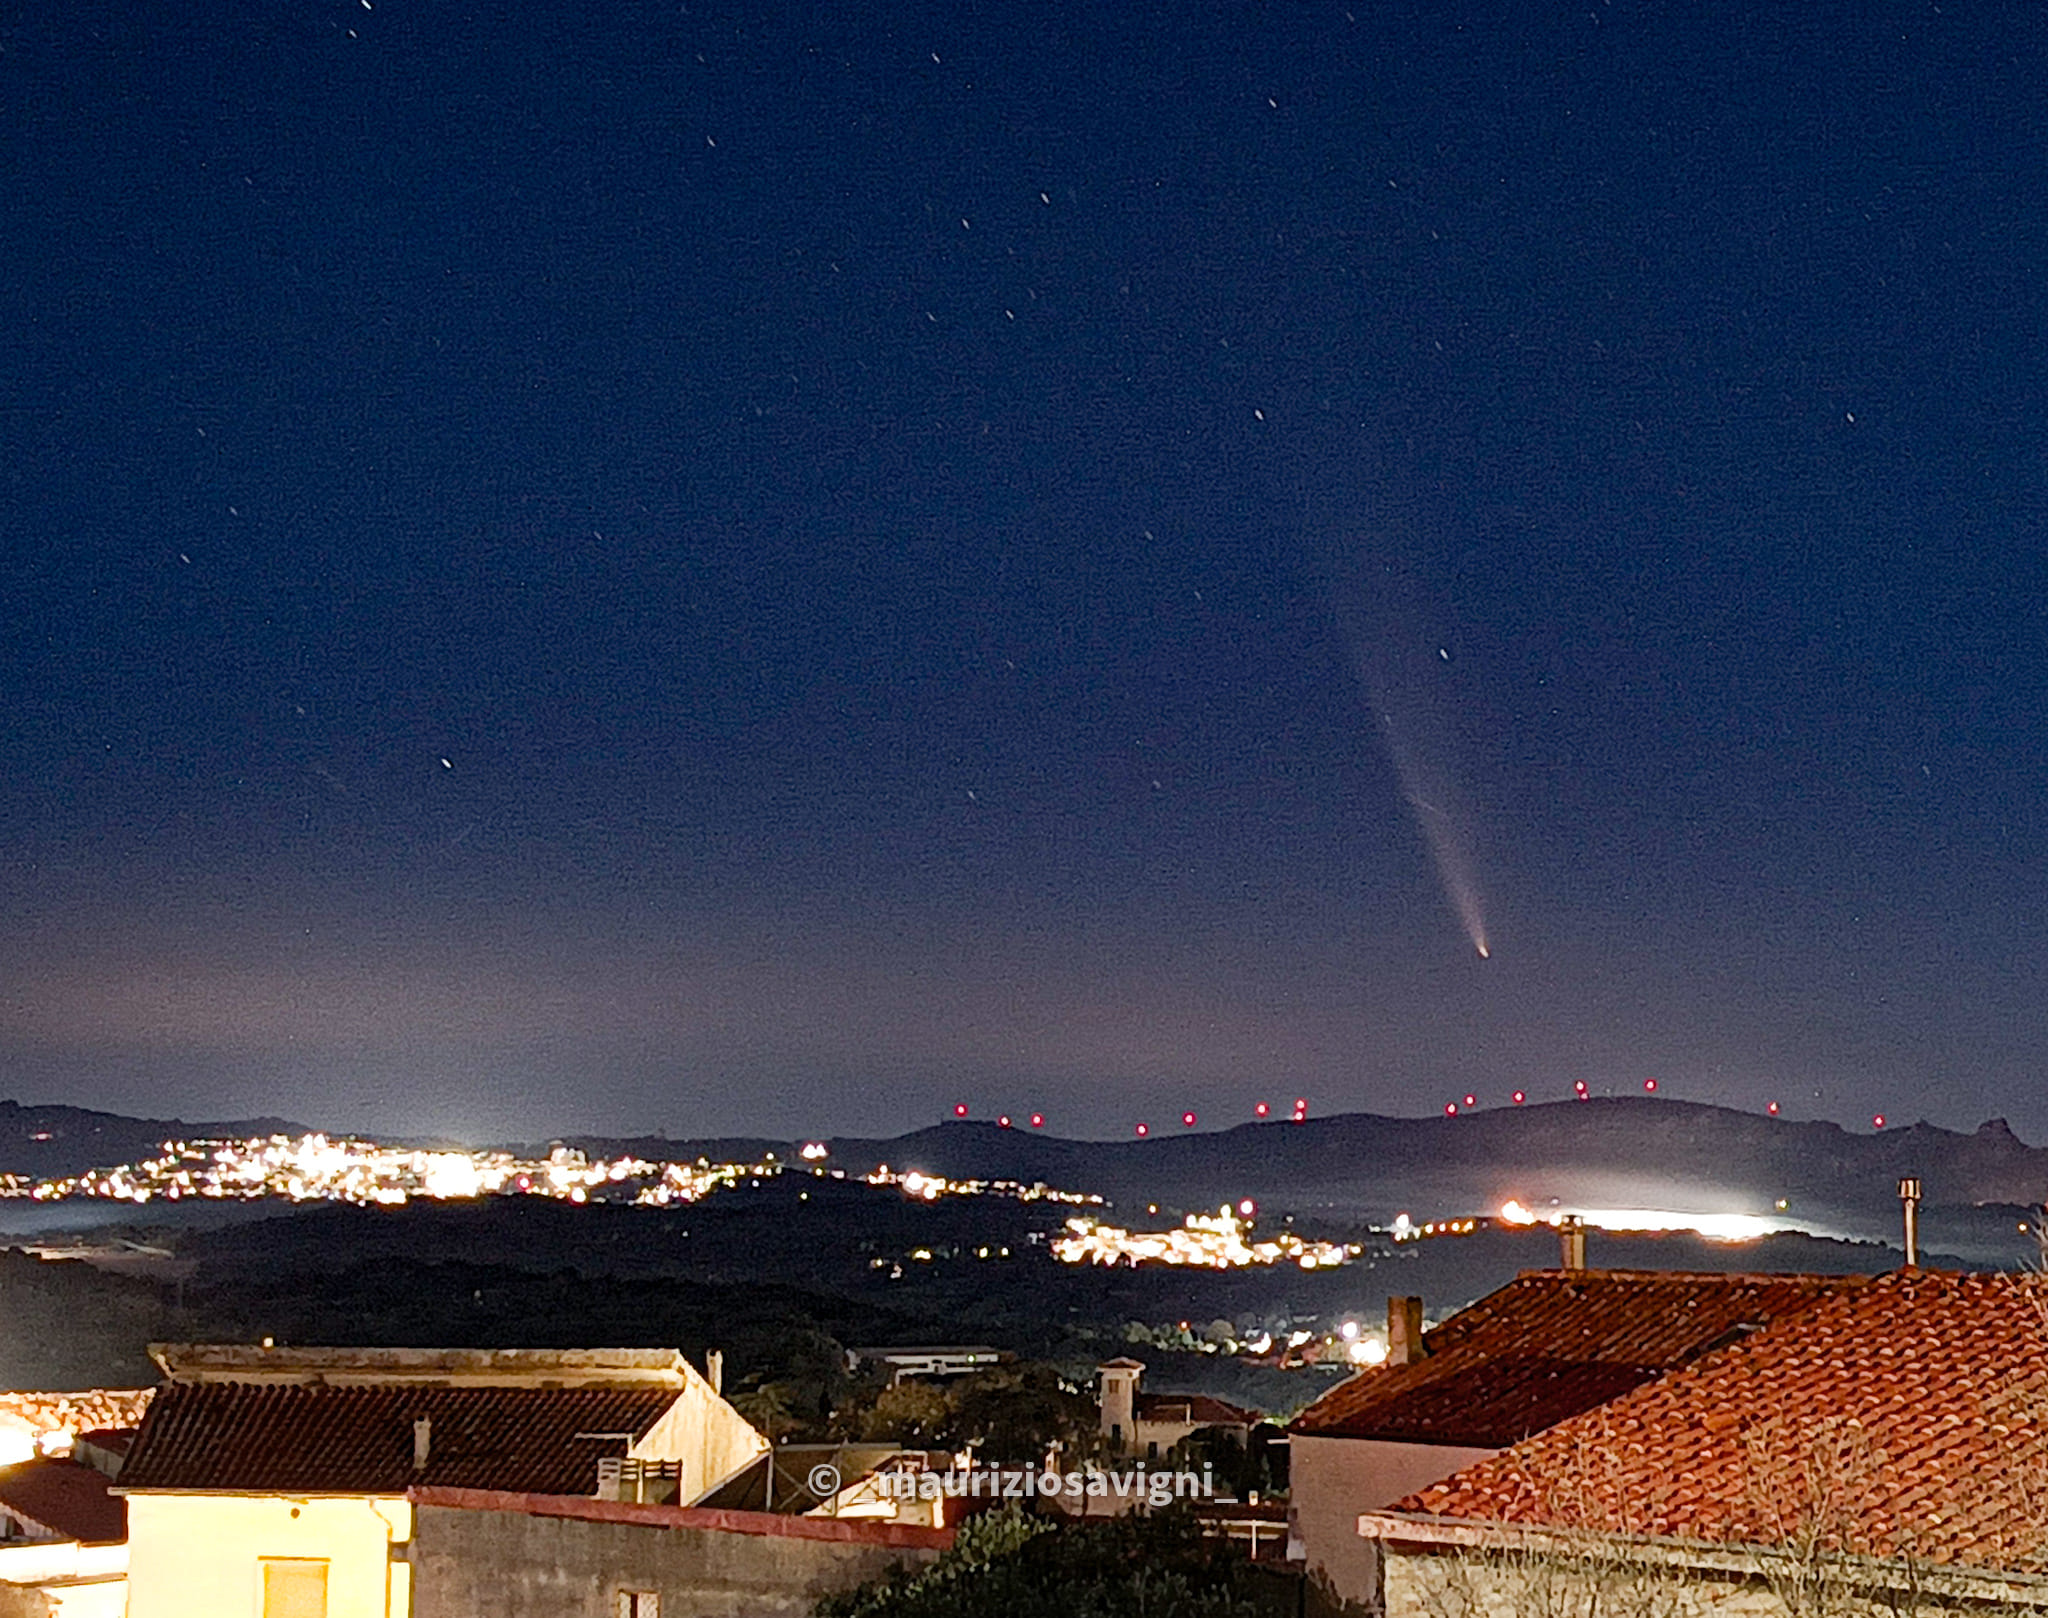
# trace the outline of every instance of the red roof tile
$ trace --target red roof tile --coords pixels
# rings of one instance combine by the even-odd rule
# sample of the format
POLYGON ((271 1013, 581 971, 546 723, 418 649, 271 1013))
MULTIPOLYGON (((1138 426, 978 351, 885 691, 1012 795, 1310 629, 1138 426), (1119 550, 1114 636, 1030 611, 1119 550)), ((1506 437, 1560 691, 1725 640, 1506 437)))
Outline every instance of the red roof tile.
POLYGON ((1394 1509, 1444 1517, 1733 1543, 1774 1544, 1811 1532, 1851 1553, 2012 1569, 2039 1565, 2048 1549, 2048 1515, 2038 1508, 2048 1470, 2048 1278, 1897 1272, 1836 1294, 1626 1396, 1560 1424, 1411 1497, 1394 1509))
POLYGON ((262 1383, 171 1385, 158 1392, 120 1476, 121 1490, 400 1494, 415 1486, 469 1488, 566 1495, 595 1493, 597 1460, 626 1452, 628 1440, 592 1435, 645 1434, 678 1397, 675 1389, 618 1387, 334 1386, 262 1383), (414 1470, 414 1423, 424 1417, 431 1423, 427 1465, 414 1470))
POLYGON ((1504 1447, 1638 1387, 1734 1337, 1838 1292, 1867 1285, 1867 1278, 1588 1270, 1529 1272, 1424 1334, 1427 1356, 1406 1366, 1369 1369, 1332 1390, 1298 1417, 1291 1430, 1300 1434, 1485 1448, 1504 1447))
POLYGON ((76 1434, 75 1442, 91 1445, 104 1453, 117 1458, 125 1458, 132 1445, 136 1435, 136 1429, 132 1427, 103 1427, 76 1434))
POLYGON ((126 1540, 126 1502, 109 1494, 109 1479, 90 1467, 63 1458, 38 1458, 0 1469, 0 1507, 44 1530, 52 1537, 94 1543, 118 1543, 126 1540))
POLYGON ((1192 1394, 1155 1393, 1138 1395, 1135 1412, 1138 1419, 1156 1422, 1188 1422, 1198 1427, 1213 1426, 1253 1426, 1261 1419, 1260 1415, 1208 1395, 1192 1394))

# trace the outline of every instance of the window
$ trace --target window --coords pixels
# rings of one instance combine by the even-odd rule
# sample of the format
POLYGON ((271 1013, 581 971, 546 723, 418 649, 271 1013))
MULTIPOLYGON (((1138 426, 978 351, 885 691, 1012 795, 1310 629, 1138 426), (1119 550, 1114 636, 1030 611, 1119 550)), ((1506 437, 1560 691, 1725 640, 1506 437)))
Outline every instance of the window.
POLYGON ((616 1612, 618 1618, 660 1618, 660 1598, 658 1592, 622 1590, 618 1593, 616 1612))
POLYGON ((262 1618, 328 1618, 327 1592, 329 1565, 328 1560, 267 1558, 260 1562, 262 1582, 262 1618))

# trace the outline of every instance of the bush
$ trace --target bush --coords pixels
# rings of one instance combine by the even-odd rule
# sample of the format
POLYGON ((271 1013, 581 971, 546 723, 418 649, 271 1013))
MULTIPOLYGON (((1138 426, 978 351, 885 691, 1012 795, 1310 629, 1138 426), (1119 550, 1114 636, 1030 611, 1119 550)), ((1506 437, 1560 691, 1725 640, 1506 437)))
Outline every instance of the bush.
POLYGON ((826 1599, 816 1608, 816 1618, 1254 1618, 1260 1609, 1250 1590, 1251 1568, 1235 1549, 1203 1537, 1190 1512, 1178 1510, 1061 1525, 1008 1508, 964 1522, 951 1549, 917 1572, 902 1572, 826 1599))

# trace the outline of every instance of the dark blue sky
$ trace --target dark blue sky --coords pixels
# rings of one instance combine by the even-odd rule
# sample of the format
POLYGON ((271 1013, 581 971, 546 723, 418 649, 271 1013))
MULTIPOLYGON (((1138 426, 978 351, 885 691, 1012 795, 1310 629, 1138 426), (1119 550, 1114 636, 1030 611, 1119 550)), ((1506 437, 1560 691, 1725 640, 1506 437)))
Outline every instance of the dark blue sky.
POLYGON ((8 765, 0 784, 0 1092, 146 1113, 274 1113, 382 1130, 888 1130, 965 1101, 1105 1134, 1191 1106, 1218 1123, 1302 1093, 1319 1109, 1434 1110, 1461 1092, 1664 1085, 1698 1100, 2048 1130, 2043 599, 2048 27, 2035 6, 1264 5, 650 5, 470 9, 411 0, 82 4, 0 19, 0 531, 8 765), (1425 830, 1476 889, 1492 959, 1476 957, 1425 830))

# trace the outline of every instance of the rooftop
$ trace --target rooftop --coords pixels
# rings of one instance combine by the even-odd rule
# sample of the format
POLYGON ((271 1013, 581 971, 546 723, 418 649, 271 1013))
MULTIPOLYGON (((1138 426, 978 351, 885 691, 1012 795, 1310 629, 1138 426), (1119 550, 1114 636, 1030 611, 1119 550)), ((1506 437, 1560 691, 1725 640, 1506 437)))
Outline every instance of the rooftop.
POLYGON ((44 1457, 0 1469, 0 1507, 36 1526, 51 1538, 92 1543, 116 1543, 126 1540, 126 1502, 109 1494, 109 1479, 91 1467, 66 1459, 44 1457))
POLYGON ((1779 1543, 1811 1531, 1855 1554, 2020 1571, 2048 1568, 2048 1488, 2048 1279, 2032 1275, 1964 1274, 1900 1271, 1846 1289, 1601 1408, 1570 1419, 1399 1503, 1395 1513, 1736 1544, 1779 1543))
POLYGON ((1827 1297, 1868 1285, 1868 1278, 1598 1270, 1530 1271, 1424 1334, 1427 1356, 1407 1365, 1367 1369, 1314 1402, 1291 1426, 1296 1434, 1500 1449, 1629 1392, 1712 1349, 1827 1297))
POLYGON ((623 1384, 681 1389, 694 1372, 674 1349, 478 1349, 255 1346, 243 1344, 152 1344, 149 1351, 171 1386, 222 1383, 320 1383, 334 1386, 409 1383, 498 1387, 582 1387, 623 1384))
POLYGON ((1263 1419, 1259 1414, 1208 1395, 1199 1394, 1152 1393, 1138 1395, 1135 1404, 1135 1416, 1141 1420, 1165 1423, 1188 1422, 1198 1427, 1217 1426, 1254 1426, 1263 1419))
POLYGON ((595 1492, 598 1459, 625 1454, 675 1402, 677 1389, 663 1386, 484 1386, 405 1382, 373 1386, 259 1381, 176 1382, 159 1393, 120 1475, 122 1491, 241 1491, 265 1493, 402 1495, 411 1487, 448 1487, 575 1495, 595 1492), (416 1422, 429 1422, 426 1463, 415 1468, 416 1422))

